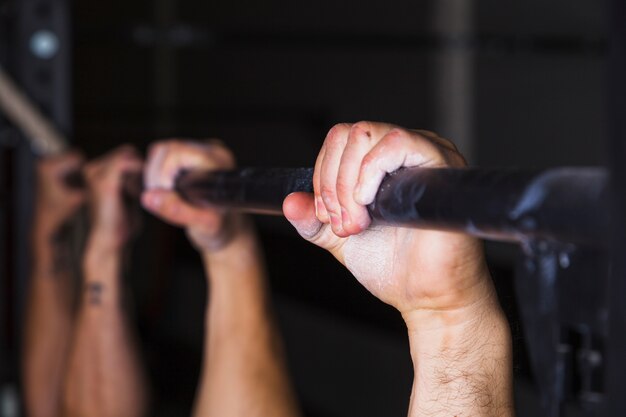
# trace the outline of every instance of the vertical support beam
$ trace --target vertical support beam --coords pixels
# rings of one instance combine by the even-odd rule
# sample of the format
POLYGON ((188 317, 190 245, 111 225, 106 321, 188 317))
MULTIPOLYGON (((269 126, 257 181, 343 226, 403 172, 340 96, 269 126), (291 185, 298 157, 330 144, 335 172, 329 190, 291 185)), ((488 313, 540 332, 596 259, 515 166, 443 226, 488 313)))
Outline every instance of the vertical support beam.
POLYGON ((474 67, 474 53, 471 43, 473 33, 474 19, 473 13, 474 9, 472 0, 436 0, 432 2, 434 32, 442 38, 442 46, 435 52, 436 56, 433 79, 435 83, 435 129, 438 133, 454 142, 469 161, 473 160, 473 147, 474 67))
POLYGON ((69 136, 72 122, 71 111, 71 49, 70 26, 70 6, 68 0, 21 0, 16 2, 17 10, 17 44, 13 54, 15 61, 15 77, 27 93, 55 123, 65 134, 69 136))
MULTIPOLYGON (((69 0, 21 0, 12 2, 14 7, 11 50, 8 59, 8 66, 13 72, 13 77, 26 93, 40 108, 65 134, 69 136, 72 121, 71 114, 71 72, 70 9, 69 0)), ((33 151, 26 141, 20 141, 18 146, 12 151, 11 194, 8 198, 11 205, 10 210, 13 215, 9 220, 12 228, 10 239, 7 243, 12 249, 13 264, 8 279, 11 283, 11 308, 13 315, 9 357, 10 373, 14 380, 18 380, 21 346, 24 303, 30 269, 30 231, 33 203, 34 176, 33 171, 34 160, 33 151)))
POLYGON ((626 23, 626 0, 608 0, 607 5, 610 27, 609 81, 608 87, 609 101, 610 141, 609 145, 613 184, 613 209, 612 274, 609 285, 610 303, 610 333, 608 339, 607 379, 608 399, 604 416, 626 416, 626 396, 624 396, 624 385, 626 381, 626 260, 626 177, 626 98, 626 23))

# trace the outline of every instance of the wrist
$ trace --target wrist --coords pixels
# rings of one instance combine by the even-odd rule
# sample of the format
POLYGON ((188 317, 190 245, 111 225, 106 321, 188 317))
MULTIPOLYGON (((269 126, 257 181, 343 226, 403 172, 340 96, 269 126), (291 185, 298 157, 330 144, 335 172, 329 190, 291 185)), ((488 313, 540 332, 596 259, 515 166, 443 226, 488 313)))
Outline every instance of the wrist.
POLYGON ((90 229, 86 244, 88 249, 92 247, 96 250, 103 252, 121 252, 127 247, 130 240, 130 234, 125 228, 119 227, 118 228, 105 225, 93 224, 90 229))
POLYGON ((480 340, 486 337, 492 337, 505 342, 510 338, 510 329, 505 316, 500 307, 494 299, 454 310, 426 311, 421 311, 403 315, 407 328, 413 356, 429 355, 434 352, 447 352, 445 345, 469 343, 473 340, 480 340))
POLYGON ((239 214, 235 214, 228 220, 228 224, 224 226, 223 237, 217 239, 221 241, 221 244, 203 246, 199 248, 201 256, 206 263, 229 263, 236 262, 237 258, 245 256, 251 252, 256 252, 257 243, 255 230, 252 221, 247 216, 239 214))
POLYGON ((31 248, 33 255, 33 260, 32 271, 35 276, 43 276, 52 273, 59 273, 71 269, 72 243, 66 236, 61 235, 58 231, 56 233, 46 232, 40 229, 36 229, 31 237, 31 248))
POLYGON ((410 320, 409 336, 410 350, 414 368, 415 381, 413 387, 412 404, 437 416, 464 414, 482 416, 513 416, 512 373, 512 344, 509 325, 497 303, 486 303, 481 305, 476 305, 456 311, 438 312, 436 318, 430 317, 431 321, 422 321, 417 326, 410 320))
POLYGON ((216 250, 205 250, 201 251, 201 256, 204 262, 210 269, 227 268, 242 269, 252 264, 257 267, 260 259, 259 248, 255 232, 251 226, 248 228, 240 230, 230 238, 227 244, 216 250))
POLYGON ((411 332, 434 331, 456 326, 470 325, 480 317, 486 315, 490 316, 503 315, 490 276, 486 275, 473 286, 464 290, 462 294, 448 294, 428 303, 426 307, 400 311, 410 333, 411 332))
MULTIPOLYGON (((447 352, 453 354, 453 346, 466 346, 471 349, 475 343, 492 338, 502 343, 493 345, 495 349, 499 346, 505 349, 509 348, 510 331, 508 323, 498 301, 496 293, 490 278, 486 276, 475 287, 470 296, 464 298, 462 303, 449 304, 438 308, 418 309, 402 312, 402 316, 407 326, 411 348, 411 353, 415 360, 419 357, 440 357, 447 352)), ((481 349, 479 343, 475 345, 477 350, 481 349)))
POLYGON ((124 250, 124 246, 115 240, 108 237, 96 234, 92 234, 88 239, 85 248, 83 259, 83 266, 86 271, 97 271, 104 266, 116 261, 121 260, 124 250))
POLYGON ((208 251, 202 252, 202 257, 205 267, 211 304, 215 306, 220 305, 219 310, 228 311, 242 302, 248 306, 247 311, 255 311, 257 315, 265 304, 266 286, 264 259, 253 228, 251 227, 237 233, 226 246, 217 251, 208 251))

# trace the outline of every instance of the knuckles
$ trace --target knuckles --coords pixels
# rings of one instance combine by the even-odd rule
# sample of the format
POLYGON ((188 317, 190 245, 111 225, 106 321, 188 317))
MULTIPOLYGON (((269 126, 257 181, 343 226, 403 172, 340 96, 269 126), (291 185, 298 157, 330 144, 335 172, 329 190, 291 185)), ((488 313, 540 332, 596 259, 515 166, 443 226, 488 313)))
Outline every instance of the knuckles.
POLYGON ((148 161, 153 162, 161 155, 166 155, 174 153, 182 146, 183 141, 179 139, 165 139, 152 144, 148 148, 147 157, 148 161))
POLYGON ((351 129, 351 125, 345 123, 341 123, 333 126, 329 131, 326 137, 326 144, 332 146, 343 142, 345 137, 346 139, 349 134, 351 129))
POLYGON ((353 125, 350 131, 348 138, 348 144, 351 145, 370 142, 372 141, 372 137, 371 130, 366 126, 369 126, 369 122, 360 122, 353 125))
POLYGON ((406 130, 399 128, 394 128, 387 132, 381 140, 382 144, 390 147, 394 150, 401 148, 407 145, 411 140, 410 136, 406 130))
POLYGON ((377 156, 371 153, 369 153, 364 156, 362 160, 360 169, 361 173, 362 173, 369 170, 373 164, 375 164, 377 160, 377 156))
POLYGON ((192 156, 191 160, 197 165, 210 167, 219 166, 225 168, 232 168, 235 164, 234 154, 218 139, 211 139, 203 141, 196 141, 180 139, 168 139, 156 143, 149 147, 148 156, 148 163, 151 165, 157 164, 158 168, 163 168, 164 166, 183 165, 188 157, 192 156))
POLYGON ((374 129, 373 123, 368 121, 360 121, 356 123, 355 123, 351 126, 350 133, 353 134, 360 131, 365 133, 368 137, 372 137, 372 132, 374 129))

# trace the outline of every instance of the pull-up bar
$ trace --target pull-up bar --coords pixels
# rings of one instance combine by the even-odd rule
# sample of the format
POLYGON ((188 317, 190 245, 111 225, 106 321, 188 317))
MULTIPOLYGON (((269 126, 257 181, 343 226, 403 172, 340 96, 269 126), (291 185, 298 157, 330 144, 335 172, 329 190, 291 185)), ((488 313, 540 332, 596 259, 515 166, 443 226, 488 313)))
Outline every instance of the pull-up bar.
MULTIPOLYGON (((497 240, 518 241, 537 239, 604 245, 609 225, 607 193, 609 174, 602 168, 561 168, 538 171, 466 169, 420 169, 403 169, 389 176, 383 182, 375 200, 367 209, 376 223, 396 226, 452 230, 497 240)), ((249 212, 280 214, 283 199, 290 193, 299 191, 312 192, 312 169, 248 168, 229 172, 184 172, 177 178, 176 189, 185 199, 196 205, 222 205, 249 212)), ((39 152, 47 155, 59 153, 67 147, 67 141, 48 119, 37 109, 0 67, 0 110, 20 128, 39 152)), ((78 187, 83 182, 79 176, 73 176, 67 180, 78 187)))
MULTIPOLYGON (((608 227, 608 174, 603 168, 560 168, 536 171, 472 169, 409 168, 401 170, 387 176, 381 185, 375 200, 367 209, 376 224, 458 231, 485 238, 508 241, 543 240, 604 245, 608 227)), ((247 168, 242 170, 209 172, 189 171, 181 173, 174 185, 179 194, 188 201, 198 206, 219 205, 250 212, 280 214, 283 199, 292 192, 312 192, 312 169, 306 168, 288 169, 278 168, 247 168)))

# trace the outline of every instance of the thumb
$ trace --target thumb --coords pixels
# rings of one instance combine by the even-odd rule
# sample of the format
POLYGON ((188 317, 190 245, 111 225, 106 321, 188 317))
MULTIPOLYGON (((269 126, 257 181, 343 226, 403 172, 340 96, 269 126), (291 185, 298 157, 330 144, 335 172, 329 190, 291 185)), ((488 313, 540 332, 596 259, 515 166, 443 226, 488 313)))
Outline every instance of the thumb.
POLYGON ((292 224, 301 236, 305 239, 311 241, 318 235, 323 225, 316 216, 313 195, 308 193, 299 192, 290 194, 283 202, 283 212, 288 221, 292 224))

